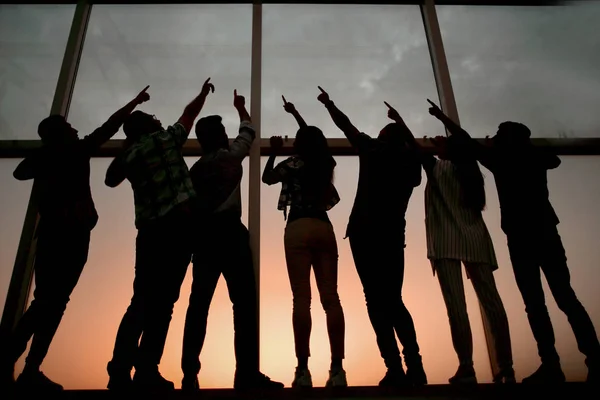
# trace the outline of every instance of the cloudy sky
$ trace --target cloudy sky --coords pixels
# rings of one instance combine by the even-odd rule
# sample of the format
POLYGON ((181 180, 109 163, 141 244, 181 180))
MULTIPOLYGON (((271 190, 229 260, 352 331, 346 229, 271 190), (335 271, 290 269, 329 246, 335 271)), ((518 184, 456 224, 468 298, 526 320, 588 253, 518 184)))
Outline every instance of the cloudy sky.
MULTIPOLYGON (((263 10, 262 103, 262 136, 295 134, 295 121, 282 110, 281 95, 294 102, 308 123, 320 126, 329 138, 343 137, 316 98, 319 84, 362 131, 374 134, 387 122, 383 100, 396 106, 417 136, 443 134, 441 126, 428 115, 425 98, 438 99, 420 11, 417 6, 368 6, 264 5, 263 10)), ((437 7, 461 123, 476 137, 494 133, 499 121, 516 120, 528 124, 536 137, 599 137, 600 119, 600 36, 595 25, 600 17, 600 2, 587 1, 560 7, 437 7)), ((68 120, 83 134, 89 133, 147 84, 152 98, 143 108, 167 124, 175 121, 209 75, 216 86, 201 114, 222 114, 231 137, 236 131, 238 118, 231 104, 234 88, 250 100, 252 6, 248 5, 206 5, 126 6, 113 5, 93 7, 68 120)), ((133 200, 128 184, 109 190, 102 183, 109 159, 92 161, 92 188, 101 219, 93 234, 89 263, 74 294, 45 366, 49 375, 71 388, 101 388, 106 384, 105 363, 109 359, 118 322, 130 298, 134 241, 133 200)), ((0 11, 0 140, 37 139, 37 123, 48 115, 75 6, 1 6, 0 11)), ((552 198, 562 222, 560 227, 571 262, 573 284, 596 324, 600 326, 600 299, 597 292, 600 224, 596 206, 600 199, 600 188, 596 175, 600 162, 597 157, 563 157, 563 165, 549 175, 552 198)), ((290 293, 283 259, 283 216, 275 210, 278 187, 262 187, 261 304, 262 366, 268 374, 289 384, 294 367, 290 293)), ((440 290, 425 257, 423 185, 415 190, 408 213, 405 298, 414 316, 430 382, 442 383, 455 372, 456 362, 440 290)), ((340 293, 347 317, 347 368, 351 384, 375 384, 384 372, 366 314, 363 297, 344 232, 356 188, 357 159, 349 157, 340 157, 335 180, 343 200, 331 213, 340 249, 340 293)), ((533 371, 539 363, 520 297, 515 285, 500 224, 493 178, 486 172, 489 204, 485 216, 502 266, 495 276, 510 319, 517 375, 521 377, 533 371)), ((0 222, 0 306, 4 302, 31 183, 16 182, 11 176, 18 160, 0 160, 1 203, 0 222)), ((234 367, 231 330, 231 307, 222 281, 214 300, 200 382, 204 387, 230 387, 234 367)), ((586 372, 566 320, 548 295, 565 370, 571 379, 583 378, 586 372)), ((182 327, 191 276, 187 277, 175 314, 162 368, 170 379, 180 380, 179 362, 182 327)), ((323 316, 315 294, 312 367, 316 385, 324 383, 328 365, 328 349, 323 316)), ((480 381, 491 379, 479 312, 472 288, 466 284, 475 344, 475 362, 480 381)))

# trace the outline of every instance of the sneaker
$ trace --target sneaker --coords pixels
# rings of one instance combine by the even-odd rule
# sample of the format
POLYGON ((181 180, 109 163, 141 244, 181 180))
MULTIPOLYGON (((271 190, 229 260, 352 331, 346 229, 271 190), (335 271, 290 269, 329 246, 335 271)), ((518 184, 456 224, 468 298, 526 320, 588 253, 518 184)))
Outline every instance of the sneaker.
POLYGON ((522 381, 523 384, 549 384, 564 383, 566 379, 564 374, 559 364, 552 365, 548 364, 542 364, 533 374, 528 377, 524 378, 522 381))
POLYGON ((114 374, 110 375, 108 384, 107 385, 107 389, 114 391, 130 391, 132 388, 132 380, 130 374, 114 374))
POLYGON ((294 379, 292 383, 292 388, 309 388, 313 386, 312 382, 312 378, 310 372, 307 368, 299 368, 297 367, 295 371, 294 379))
POLYGON ((199 382, 197 376, 188 376, 184 375, 183 380, 182 378, 181 390, 187 392, 198 392, 200 389, 199 382))
POLYGON ((146 371, 141 372, 139 370, 135 372, 133 380, 133 385, 136 389, 144 391, 161 392, 169 392, 174 390, 174 383, 164 378, 157 369, 146 371))
POLYGON ((249 374, 240 374, 236 371, 234 382, 234 389, 240 390, 259 389, 281 389, 284 387, 283 383, 272 381, 269 377, 264 374, 260 372, 249 374))
POLYGON ((63 386, 59 384, 54 382, 44 375, 41 371, 37 370, 32 370, 32 371, 25 369, 20 375, 16 381, 16 386, 20 389, 28 391, 43 392, 58 392, 63 390, 63 386))
POLYGON ((461 365, 458 369, 454 376, 449 379, 449 383, 452 384, 464 385, 465 384, 477 384, 477 380, 476 376, 475 371, 472 365, 468 366, 461 365))
POLYGON ((516 382, 514 369, 512 367, 501 370, 495 377, 494 375, 493 382, 496 384, 515 384, 516 382))
POLYGON ((326 387, 348 387, 346 376, 346 372, 341 368, 336 368, 329 371, 329 378, 326 383, 326 387))
POLYGON ((410 383, 402 367, 397 369, 388 369, 383 379, 379 382, 379 386, 384 387, 404 387, 410 385, 410 383))
POLYGON ((406 376, 410 384, 414 386, 423 386, 428 383, 426 374, 422 365, 418 366, 414 366, 407 368, 406 376))

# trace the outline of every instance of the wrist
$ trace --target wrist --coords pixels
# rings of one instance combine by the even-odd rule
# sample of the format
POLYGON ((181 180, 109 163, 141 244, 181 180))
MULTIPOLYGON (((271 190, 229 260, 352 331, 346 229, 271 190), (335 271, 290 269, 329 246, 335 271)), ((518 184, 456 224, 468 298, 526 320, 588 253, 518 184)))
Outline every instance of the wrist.
POLYGON ((329 108, 333 106, 334 104, 335 103, 331 100, 329 100, 324 103, 324 104, 326 108, 329 108))

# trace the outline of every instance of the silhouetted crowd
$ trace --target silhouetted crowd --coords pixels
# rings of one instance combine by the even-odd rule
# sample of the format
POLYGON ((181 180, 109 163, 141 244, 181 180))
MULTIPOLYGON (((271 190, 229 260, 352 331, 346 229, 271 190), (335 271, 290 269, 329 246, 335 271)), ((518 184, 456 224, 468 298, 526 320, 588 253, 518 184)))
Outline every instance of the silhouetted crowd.
MULTIPOLYGON (((233 104, 240 117, 239 134, 230 144, 221 116, 213 115, 196 120, 209 94, 215 90, 209 78, 175 124, 165 127, 155 116, 134 109, 151 98, 145 89, 92 133, 80 140, 75 129, 61 115, 52 115, 40 122, 38 130, 43 146, 21 162, 14 172, 16 180, 34 179, 40 188, 34 299, 3 346, 0 369, 3 382, 20 390, 62 391, 62 387, 39 370, 89 255, 90 233, 99 221, 90 190, 90 159, 122 126, 127 139, 107 170, 105 182, 111 188, 129 180, 134 194, 136 236, 134 294, 119 326, 112 357, 107 367, 110 391, 172 391, 175 386, 158 372, 174 307, 191 260, 193 280, 185 322, 181 361, 183 390, 199 391, 198 376, 210 305, 220 275, 225 278, 233 308, 236 366, 234 389, 281 389, 284 385, 259 372, 257 290, 248 230, 241 221, 241 195, 242 163, 257 136, 243 96, 234 91, 233 104), (193 127, 204 155, 188 170, 182 149, 193 127), (32 340, 23 371, 15 382, 14 366, 32 340)), ((375 138, 360 131, 319 86, 318 99, 358 153, 360 164, 357 190, 346 233, 365 296, 367 310, 387 372, 378 385, 390 387, 422 386, 427 383, 413 320, 401 297, 404 277, 405 215, 412 192, 421 182, 423 169, 427 177, 425 200, 427 256, 438 279, 448 315, 452 339, 459 363, 456 373, 448 380, 452 384, 477 384, 473 361, 473 342, 465 299, 461 263, 474 288, 493 339, 496 383, 515 383, 509 324, 492 272, 498 268, 493 242, 481 214, 487 205, 480 163, 493 174, 501 207, 501 226, 506 236, 513 269, 542 363, 523 383, 546 384, 565 382, 539 273, 543 271, 554 299, 568 319, 588 367, 587 382, 599 383, 600 345, 593 323, 571 287, 566 255, 557 227, 559 220, 548 198, 547 171, 561 165, 559 157, 531 144, 529 128, 517 122, 502 122, 495 136, 483 143, 474 139, 430 101, 429 113, 443 124, 450 136, 432 139, 433 152, 421 146, 394 107, 384 101, 390 121, 375 138)), ((292 327, 298 361, 291 387, 313 387, 309 369, 311 322, 311 269, 315 276, 320 300, 326 315, 331 354, 328 387, 348 387, 343 361, 345 357, 345 317, 338 293, 338 246, 328 212, 341 200, 334 185, 335 162, 321 129, 307 124, 295 107, 283 97, 283 109, 294 117, 299 126, 293 145, 294 155, 274 164, 284 142, 278 135, 269 139, 272 150, 261 179, 267 185, 282 184, 277 206, 286 220, 284 243, 287 268, 293 299, 292 327)))

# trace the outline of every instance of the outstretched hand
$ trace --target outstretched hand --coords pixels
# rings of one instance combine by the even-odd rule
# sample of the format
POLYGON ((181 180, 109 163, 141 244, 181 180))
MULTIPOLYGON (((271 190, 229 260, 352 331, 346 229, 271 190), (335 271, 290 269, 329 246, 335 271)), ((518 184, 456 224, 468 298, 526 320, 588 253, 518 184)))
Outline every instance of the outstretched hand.
POLYGON ((318 95, 317 100, 324 104, 325 105, 330 102, 330 99, 328 94, 324 89, 319 86, 318 85, 318 89, 319 89, 321 93, 318 95))
POLYGON ((429 109, 429 113, 433 116, 437 118, 444 116, 444 114, 442 110, 434 103, 431 100, 427 99, 427 101, 431 106, 429 109))
POLYGON ((235 88, 234 93, 234 97, 233 104, 236 109, 242 108, 245 107, 245 97, 237 94, 237 90, 235 88))
POLYGON ((201 94, 206 97, 211 91, 213 94, 215 89, 213 84, 209 82, 211 78, 209 77, 204 83, 201 90, 201 94))
POLYGON ((282 136, 272 136, 270 139, 270 145, 273 150, 276 151, 280 150, 283 146, 284 143, 282 138, 280 137, 282 136))
POLYGON ((137 104, 141 104, 149 100, 150 99, 150 95, 147 92, 149 85, 148 85, 136 96, 134 100, 137 104))
POLYGON ((384 104, 387 106, 388 110, 388 118, 396 122, 401 122, 402 120, 401 116, 400 115, 396 109, 391 106, 391 105, 384 101, 384 104))
POLYGON ((282 94, 282 99, 284 104, 283 107, 285 111, 291 114, 293 114, 296 110, 294 104, 287 101, 283 95, 282 94))

